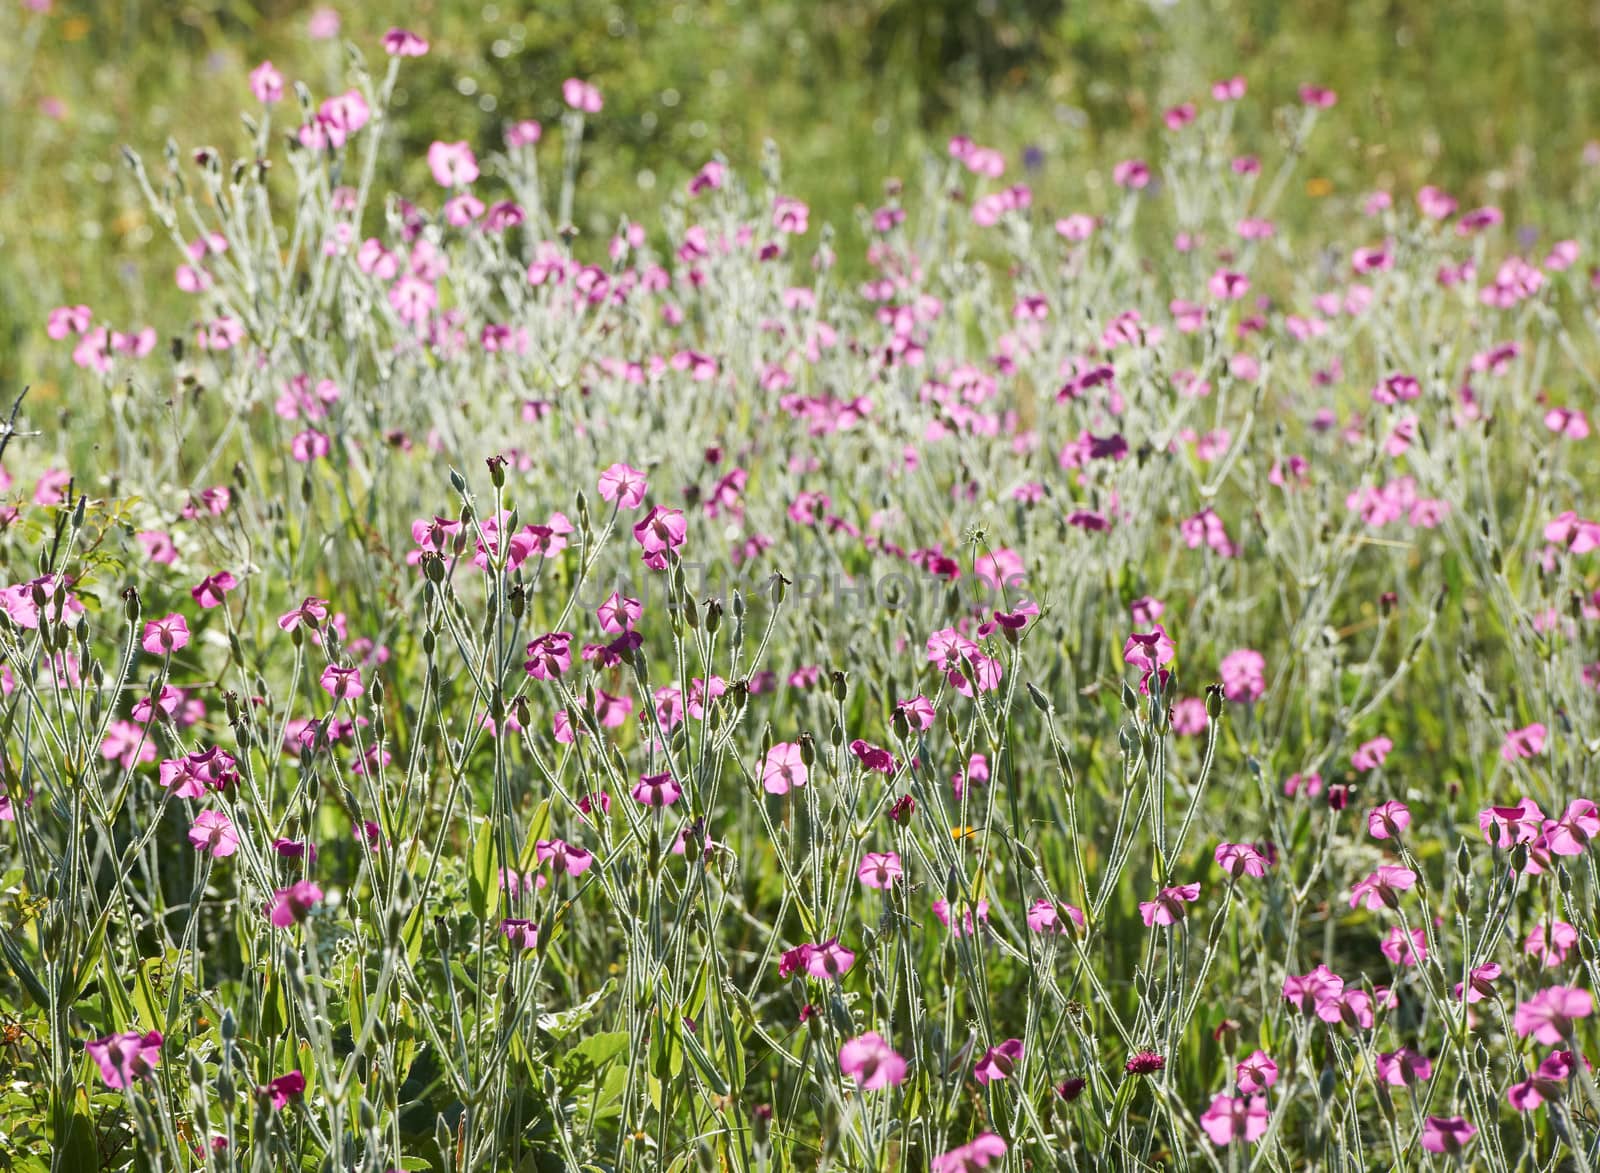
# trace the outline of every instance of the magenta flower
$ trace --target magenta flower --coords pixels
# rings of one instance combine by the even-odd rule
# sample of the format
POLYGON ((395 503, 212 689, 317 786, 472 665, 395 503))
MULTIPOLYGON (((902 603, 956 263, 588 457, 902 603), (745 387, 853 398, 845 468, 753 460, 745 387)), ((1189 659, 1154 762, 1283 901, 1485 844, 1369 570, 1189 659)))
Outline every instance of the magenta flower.
POLYGON ((858 869, 858 879, 866 887, 877 889, 888 889, 903 876, 903 867, 899 854, 892 852, 865 854, 858 869))
POLYGON ((1577 942, 1578 933, 1574 926, 1558 921, 1547 926, 1541 923, 1532 928, 1523 944, 1525 954, 1542 961, 1545 968, 1554 968, 1564 963, 1577 942))
POLYGON ((1252 1055, 1235 1065, 1235 1074, 1238 1090, 1247 1094, 1253 1094, 1270 1088, 1277 1082, 1279 1075, 1278 1065, 1262 1050, 1257 1049, 1252 1055))
POLYGON ((1139 910, 1146 927, 1173 925, 1184 918, 1185 912, 1183 905, 1198 899, 1200 888, 1199 883, 1162 888, 1155 901, 1139 903, 1139 910))
POLYGON ((480 173, 476 158, 469 144, 464 141, 451 142, 434 141, 427 151, 427 161, 434 180, 442 187, 450 188, 468 185, 476 180, 480 173))
POLYGON ((189 642, 190 633, 183 615, 172 613, 160 619, 149 621, 144 626, 141 645, 146 653, 152 655, 167 655, 186 646, 189 642))
POLYGON ((1573 1021, 1592 1015, 1593 999, 1587 991, 1576 987, 1554 986, 1541 991, 1517 1007, 1514 1016, 1514 1027, 1519 1037, 1533 1036, 1536 1041, 1546 1045, 1556 1045, 1571 1033, 1573 1021))
POLYGON ((683 796, 681 787, 669 772, 641 776, 639 781, 630 791, 636 801, 647 807, 663 807, 675 804, 683 796))
POLYGON ((264 61, 248 75, 249 87, 254 97, 264 105, 274 104, 282 100, 285 90, 283 77, 270 61, 264 61))
MULTIPOLYGON (((1532 1076, 1508 1089, 1506 1098, 1513 1108, 1520 1112, 1532 1111, 1546 1101, 1557 1101, 1562 1098, 1566 1084, 1576 1070, 1578 1059, 1572 1051, 1556 1051, 1545 1058, 1532 1076)), ((1587 1058, 1582 1061, 1589 1067, 1587 1058)))
POLYGON ((1329 999, 1338 999, 1343 993, 1345 982, 1324 964, 1303 975, 1287 975, 1282 986, 1283 997, 1303 1013, 1313 1012, 1318 1005, 1329 999))
POLYGON ((316 631, 328 620, 328 601, 309 595, 295 608, 278 617, 277 624, 282 631, 289 632, 302 625, 316 631))
POLYGON ((1316 1016, 1323 1021, 1335 1025, 1341 1024, 1371 1030, 1375 1022, 1372 997, 1363 990, 1345 987, 1338 994, 1325 997, 1315 1005, 1316 1016))
POLYGON ((540 928, 537 924, 525 919, 513 918, 506 918, 501 921, 500 932, 515 946, 527 952, 538 948, 540 928))
POLYGON ((207 577, 190 590, 191 595, 202 608, 210 609, 221 605, 226 594, 237 586, 237 581, 232 574, 224 571, 207 577))
POLYGON ((1166 1060, 1160 1053, 1148 1050, 1141 1050, 1130 1055, 1125 1064, 1125 1071, 1130 1074, 1141 1076, 1150 1075, 1160 1071, 1165 1067, 1166 1060))
POLYGON ((1371 911, 1377 911, 1386 906, 1392 909, 1398 907, 1398 894, 1414 887, 1417 880, 1416 873, 1407 868, 1394 865, 1383 865, 1354 885, 1350 901, 1351 908, 1364 907, 1371 911))
POLYGON ((1261 697, 1265 690, 1265 659, 1258 651, 1242 649, 1231 653, 1220 662, 1219 669, 1223 685, 1224 695, 1228 700, 1238 702, 1253 702, 1261 697))
POLYGON ((1151 177, 1150 169, 1144 161, 1137 159, 1131 159, 1117 163, 1113 168, 1113 182, 1118 186, 1130 190, 1141 190, 1149 184, 1151 177))
POLYGON ((149 1078, 159 1060, 163 1036, 159 1031, 153 1030, 143 1034, 135 1031, 116 1033, 85 1042, 85 1051, 99 1068, 103 1082, 111 1089, 130 1088, 136 1080, 149 1078))
POLYGON ((297 1069, 284 1075, 274 1078, 261 1088, 260 1092, 270 1098, 272 1108, 277 1111, 281 1111, 287 1107, 291 1100, 299 1097, 305 1092, 306 1081, 302 1073, 297 1069))
POLYGON ((586 81, 575 78, 569 78, 563 83, 562 90, 563 100, 571 109, 589 114, 598 113, 603 107, 602 95, 597 87, 586 81))
POLYGON ((648 488, 645 474, 624 463, 615 463, 600 474, 597 491, 603 500, 614 502, 622 509, 634 509, 642 504, 648 488))
POLYGON ((397 57, 421 57, 429 52, 429 43, 417 34, 401 28, 390 28, 382 38, 382 46, 387 54, 397 57))
POLYGON ((1376 839, 1398 838, 1411 824, 1411 815, 1408 808, 1404 803, 1390 800, 1368 811, 1367 822, 1369 834, 1376 839))
POLYGON ((1390 1087, 1408 1087, 1416 1083, 1427 1081, 1432 1075, 1431 1061, 1423 1054, 1410 1048, 1402 1047, 1393 1052, 1376 1054, 1376 1076, 1390 1087))
POLYGON ((310 911, 323 900, 324 894, 319 886, 308 880, 301 880, 287 888, 275 891, 273 901, 268 911, 269 919, 274 926, 284 928, 305 920, 310 911))
POLYGON ((1134 632, 1130 634, 1123 647, 1123 657, 1128 666, 1141 672, 1140 690, 1141 694, 1148 694, 1150 680, 1160 672, 1159 683, 1164 687, 1169 677, 1163 666, 1173 661, 1176 653, 1175 645, 1161 624, 1156 624, 1150 632, 1134 632))
POLYGON ((1447 1118, 1429 1115, 1425 1120, 1421 1140, 1424 1149, 1434 1153, 1459 1155, 1477 1132, 1477 1128, 1461 1117, 1447 1118))
POLYGON ((164 760, 161 764, 159 774, 161 784, 173 792, 175 798, 201 798, 209 791, 223 791, 238 781, 237 761, 222 748, 213 746, 205 750, 193 752, 181 758, 164 760))
POLYGON ((320 675, 320 685, 335 701, 358 698, 364 694, 365 688, 359 668, 353 667, 345 667, 333 664, 329 664, 320 675))
POLYGON ((806 972, 811 976, 820 980, 841 977, 851 968, 857 955, 840 944, 837 938, 832 938, 827 941, 813 946, 804 961, 806 972))
POLYGON ((1427 942, 1425 930, 1419 928, 1405 932, 1398 926, 1392 926, 1379 946, 1382 953, 1394 964, 1408 967, 1420 964, 1427 956, 1427 942))
POLYGON ((974 1066, 974 1078, 981 1084, 1006 1079, 1023 1059, 1024 1051, 1023 1041, 1017 1037, 1005 1041, 997 1046, 989 1048, 974 1066))
POLYGON ((865 768, 888 775, 895 771, 896 765, 894 758, 888 751, 858 738, 853 740, 849 747, 853 755, 859 759, 865 768))
POLYGON ((1218 1094, 1214 1096, 1210 1105, 1200 1118, 1200 1124, 1214 1145, 1226 1146, 1241 1138, 1248 1144, 1255 1144, 1267 1132, 1270 1116, 1264 1096, 1254 1096, 1249 1099, 1218 1094))
POLYGON ((800 744, 791 742, 780 742, 771 746, 763 762, 762 771, 763 787, 767 793, 778 795, 787 794, 791 788, 804 787, 808 779, 808 770, 803 761, 800 744))
POLYGON ((1542 811, 1532 799, 1524 796, 1514 807, 1489 807, 1479 813, 1479 826, 1487 842, 1502 850, 1522 843, 1533 843, 1541 836, 1545 819, 1542 811))
POLYGON ((221 811, 205 810, 197 815, 188 833, 188 839, 197 851, 209 852, 214 858, 224 858, 236 853, 239 843, 239 837, 229 817, 221 811))
POLYGON ((1358 771, 1367 771, 1380 767, 1393 749, 1393 741, 1387 737, 1380 736, 1361 744, 1352 756, 1352 764, 1358 771))
POLYGON ((905 1079, 907 1068, 906 1060, 894 1051, 883 1037, 875 1032, 868 1032, 844 1043, 839 1052, 840 1071, 854 1079, 863 1091, 874 1091, 901 1084, 905 1079))
POLYGON ((1268 866, 1268 859, 1252 845, 1224 842, 1217 847, 1214 854, 1215 861, 1222 870, 1234 878, 1264 876, 1268 866))
POLYGON ((580 875, 594 863, 594 855, 587 850, 559 839, 537 841, 535 847, 537 863, 542 864, 551 861, 553 870, 558 872, 563 871, 572 876, 580 875))
POLYGON ((1494 992, 1492 984, 1501 974, 1501 967, 1495 963, 1489 963, 1470 970, 1467 983, 1457 983, 1454 988, 1454 995, 1460 1001, 1464 996, 1467 1003, 1471 1004, 1492 996, 1494 992))
POLYGON ((1081 909, 1066 903, 1058 905, 1042 898, 1035 901, 1026 914, 1026 921, 1030 930, 1038 933, 1067 932, 1065 921, 1069 921, 1081 930, 1086 923, 1084 914, 1081 909))
POLYGON ((524 665, 526 673, 535 680, 546 681, 558 678, 571 668, 572 662, 571 645, 572 634, 564 631, 546 633, 529 642, 526 647, 524 665))
POLYGON ((624 597, 615 591, 595 611, 603 631, 610 633, 630 632, 642 613, 642 604, 640 600, 624 597))
POLYGON ((1595 803, 1587 799, 1579 798, 1569 803, 1561 818, 1544 827, 1545 842, 1551 854, 1565 856, 1581 855, 1590 842, 1600 836, 1600 814, 1595 803))
POLYGON ((682 511, 655 506, 646 516, 633 527, 633 533, 643 552, 643 562, 652 569, 662 570, 666 567, 669 555, 683 545, 686 538, 686 522, 682 511))
POLYGON ((1509 731, 1506 735, 1500 751, 1501 758, 1508 763, 1519 759, 1535 757, 1544 751, 1548 732, 1546 726, 1541 723, 1534 723, 1525 727, 1509 731))
POLYGON ((988 1168, 992 1162, 1003 1158, 1007 1151, 1007 1144, 998 1135, 984 1131, 968 1143, 934 1156, 930 1165, 930 1173, 970 1173, 988 1168))

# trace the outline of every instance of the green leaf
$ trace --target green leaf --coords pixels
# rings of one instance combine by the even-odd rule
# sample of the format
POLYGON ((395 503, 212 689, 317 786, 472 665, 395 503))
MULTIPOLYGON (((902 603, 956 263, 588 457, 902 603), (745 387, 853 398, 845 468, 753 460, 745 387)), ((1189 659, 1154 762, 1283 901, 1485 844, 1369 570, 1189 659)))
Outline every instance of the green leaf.
POLYGON ((469 878, 469 900, 472 913, 481 921, 488 921, 497 911, 501 888, 495 881, 494 871, 495 853, 494 844, 495 838, 485 823, 474 837, 469 878))
POLYGON ((50 1000, 47 990, 27 962, 19 944, 9 929, 0 927, 0 948, 4 953, 9 966, 25 989, 41 1008, 48 1008, 50 1000))

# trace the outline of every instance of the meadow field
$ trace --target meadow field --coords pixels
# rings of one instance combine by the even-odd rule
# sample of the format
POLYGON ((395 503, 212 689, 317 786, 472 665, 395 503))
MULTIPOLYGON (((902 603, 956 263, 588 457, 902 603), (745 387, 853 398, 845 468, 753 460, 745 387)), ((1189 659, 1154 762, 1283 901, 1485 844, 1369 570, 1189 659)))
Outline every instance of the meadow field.
POLYGON ((1234 3, 871 2, 346 6, 204 0, 179 8, 2 0, 0 38, 0 1171, 451 1172, 1600 1169, 1594 990, 1600 985, 1600 445, 1599 11, 1566 4, 1424 6, 1234 3))

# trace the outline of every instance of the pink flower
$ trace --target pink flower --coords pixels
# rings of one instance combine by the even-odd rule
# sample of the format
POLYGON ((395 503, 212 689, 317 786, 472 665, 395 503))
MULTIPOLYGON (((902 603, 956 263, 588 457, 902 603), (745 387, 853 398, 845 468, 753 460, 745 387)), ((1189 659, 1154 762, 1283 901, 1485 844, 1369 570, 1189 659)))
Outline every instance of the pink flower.
POLYGON ((868 1032, 844 1043, 839 1052, 839 1062, 842 1073, 855 1079, 862 1091, 874 1091, 901 1084, 906 1079, 907 1061, 895 1052, 877 1032, 868 1032))
POLYGON ((1271 1088, 1277 1081, 1279 1076, 1279 1066, 1262 1050, 1257 1049, 1251 1056, 1235 1065, 1235 1077, 1238 1090, 1248 1095, 1271 1088))
POLYGON ((620 509, 633 509, 642 504, 648 487, 645 474, 624 463, 614 463, 601 474, 598 483, 598 491, 601 498, 609 502, 616 502, 620 509))
POLYGON ((791 788, 803 787, 808 779, 808 770, 803 761, 801 748, 798 743, 780 742, 770 748, 763 762, 762 773, 763 787, 767 793, 778 795, 787 794, 791 788))
POLYGON ((635 800, 645 807, 663 807, 675 804, 682 797, 682 788, 668 771, 658 774, 641 776, 637 784, 632 788, 631 793, 635 800))
POLYGON ((1243 298, 1250 288, 1250 283, 1247 277, 1242 274, 1224 269, 1219 269, 1213 274, 1208 283, 1208 291, 1212 297, 1221 300, 1238 300, 1243 298))
POLYGON ((1398 926, 1392 926, 1380 944, 1380 950, 1393 964, 1410 967, 1420 964, 1427 956, 1427 940, 1425 930, 1418 928, 1406 933, 1398 926))
POLYGON ((1503 760, 1509 762, 1522 758, 1531 758, 1543 752, 1546 743, 1547 729, 1542 723, 1534 723, 1520 729, 1514 729, 1506 734, 1500 753, 1503 760))
POLYGON ((143 632, 141 646, 146 653, 152 655, 167 655, 188 645, 190 635, 185 619, 180 614, 172 613, 160 619, 146 622, 143 632))
POLYGON ((1595 803, 1588 799, 1580 798, 1572 801, 1559 819, 1544 826, 1545 843, 1552 855, 1571 856, 1582 854, 1588 844, 1600 835, 1600 816, 1595 803))
POLYGON ((270 61, 264 61, 250 72, 248 80, 251 92, 258 102, 268 105, 281 101, 284 95, 284 79, 270 61))
POLYGON ((1302 85, 1298 92, 1303 103, 1309 107, 1326 109, 1335 105, 1337 101, 1337 94, 1333 90, 1313 85, 1302 85))
POLYGON ((814 978, 821 980, 840 977, 851 969, 857 955, 841 945, 835 937, 812 947, 804 962, 806 972, 814 978))
POLYGON ((390 28, 383 37, 382 44, 385 52, 394 57, 421 57, 429 52, 429 43, 417 34, 401 28, 390 28))
POLYGON ((537 120, 519 120, 507 125, 504 132, 504 138, 508 148, 516 148, 536 145, 542 139, 542 126, 537 120))
POLYGON ((981 1084, 1006 1079, 1023 1059, 1024 1051, 1023 1041, 1017 1037, 1003 1042, 997 1046, 989 1048, 974 1066, 974 1078, 981 1084))
POLYGON ((477 179, 480 173, 475 156, 467 142, 461 141, 450 143, 435 141, 430 145, 427 155, 428 165, 436 182, 443 187, 449 188, 468 185, 477 179))
POLYGON ((1387 737, 1381 736, 1361 744, 1352 756, 1352 764, 1358 770, 1365 771, 1375 769, 1382 765, 1393 748, 1393 741, 1387 737))
POLYGON ((526 645, 524 666, 527 674, 535 680, 545 681, 557 679, 570 669, 572 664, 571 644, 572 634, 567 632, 551 632, 535 638, 526 645))
POLYGON ((1460 1154, 1478 1130, 1462 1117, 1447 1118, 1429 1115, 1425 1120, 1421 1140, 1423 1148, 1430 1152, 1455 1155, 1460 1154))
POLYGON ((302 1095, 306 1087, 306 1081, 300 1070, 296 1069, 284 1075, 274 1078, 261 1088, 261 1093, 269 1097, 272 1108, 276 1111, 281 1111, 287 1107, 291 1100, 302 1095))
POLYGON ((1265 659, 1258 651, 1242 649, 1233 652, 1223 658, 1219 666, 1219 672, 1222 678, 1224 694, 1228 700, 1238 702, 1253 702, 1261 697, 1265 690, 1265 659))
POLYGON ((1335 1025, 1341 1024, 1371 1030, 1374 1024, 1373 999, 1365 990, 1344 988, 1338 994, 1325 997, 1317 1003, 1314 1009, 1316 1016, 1323 1021, 1335 1025))
POLYGON ((1459 1000, 1464 999, 1469 1004, 1477 1002, 1493 995, 1492 983, 1501 975, 1501 967, 1495 963, 1489 963, 1470 970, 1467 983, 1457 983, 1454 988, 1455 997, 1459 1000))
POLYGON ((309 595, 295 608, 279 617, 277 623, 281 630, 289 632, 303 625, 316 632, 328 618, 328 601, 309 595))
POLYGON ((1523 944, 1525 954, 1542 961, 1546 968, 1554 968, 1564 963, 1577 942, 1578 933, 1574 926, 1564 922, 1556 921, 1547 926, 1541 923, 1532 928, 1523 944))
POLYGON ((865 768, 887 775, 893 773, 897 767, 893 756, 886 750, 858 738, 853 740, 849 747, 853 755, 859 759, 865 768))
POLYGON ((1247 87, 1246 80, 1241 76, 1234 77, 1214 82, 1211 87, 1211 92, 1213 99, 1219 102, 1235 101, 1244 97, 1247 87))
POLYGON ((117 1033, 85 1042, 85 1051, 98 1066, 104 1083, 111 1089, 130 1088, 136 1080, 150 1078, 159 1059, 163 1036, 158 1030, 146 1033, 130 1032, 117 1033))
POLYGON ((229 817, 221 811, 205 810, 197 815, 188 833, 188 839, 197 851, 209 852, 214 858, 224 858, 236 853, 240 839, 229 817))
POLYGON ((1056 905, 1042 898, 1035 901, 1026 914, 1026 921, 1030 929, 1036 933, 1063 932, 1067 931, 1063 917, 1081 929, 1085 926, 1086 921, 1082 910, 1069 904, 1056 905))
POLYGON ((652 569, 662 570, 666 568, 669 555, 683 545, 686 538, 686 522, 682 511, 657 506, 652 508, 646 516, 633 527, 633 533, 643 552, 643 562, 652 569))
POLYGON ((268 911, 269 919, 274 926, 284 928, 305 920, 310 911, 323 900, 324 894, 319 886, 308 880, 301 880, 287 888, 276 890, 273 901, 268 911))
POLYGON ((1265 1097, 1253 1096, 1248 1099, 1218 1094, 1213 1099, 1207 1111, 1200 1116, 1201 1126, 1215 1145, 1227 1146, 1240 1138, 1253 1145, 1266 1133, 1270 1118, 1265 1097))
POLYGON ((1479 813, 1479 826, 1487 842, 1502 850, 1523 843, 1532 843, 1540 837, 1545 819, 1543 813, 1532 799, 1524 796, 1515 807, 1489 807, 1479 813))
POLYGON ((883 853, 867 853, 863 857, 857 873, 859 881, 866 887, 877 889, 888 889, 903 876, 903 868, 899 854, 892 852, 883 853))
POLYGON ((992 1162, 1003 1158, 1007 1151, 1007 1144, 997 1135, 990 1132, 982 1132, 970 1142, 933 1157, 930 1166, 930 1173, 970 1173, 988 1168, 992 1162))
POLYGON ((571 109, 590 114, 598 113, 603 107, 602 95, 597 87, 590 83, 577 78, 569 78, 563 83, 562 90, 563 100, 571 109))
POLYGON ((1367 824, 1369 833, 1373 838, 1380 839, 1398 838, 1411 824, 1411 815, 1408 808, 1404 803, 1390 800, 1368 811, 1367 824))
POLYGON ((513 918, 503 918, 499 931, 514 945, 528 952, 538 947, 540 930, 539 925, 525 919, 513 918))
POLYGON ((365 689, 359 668, 353 667, 345 667, 329 663, 322 673, 319 681, 323 689, 335 700, 354 699, 364 695, 365 689))
POLYGON ((1141 1050, 1130 1055, 1125 1064, 1125 1071, 1130 1074, 1142 1076, 1153 1074, 1162 1070, 1166 1064, 1165 1057, 1156 1052, 1148 1050, 1141 1050))
POLYGON ((1185 912, 1183 905, 1198 899, 1200 888, 1199 883, 1163 888, 1154 901, 1139 903, 1139 910, 1144 923, 1148 927, 1173 925, 1184 918, 1185 912))
POLYGON ((1553 986, 1542 991, 1517 1006, 1514 1016, 1514 1027, 1519 1037, 1533 1036, 1536 1041, 1548 1045, 1556 1045, 1571 1033, 1574 1020, 1587 1017, 1593 1012, 1593 999, 1587 991, 1576 987, 1553 986))
POLYGON ((1393 1052, 1376 1054, 1376 1076, 1390 1087, 1408 1087, 1415 1083, 1428 1081, 1432 1073, 1431 1061, 1424 1055, 1410 1048, 1402 1047, 1393 1052))
POLYGON ((337 36, 340 30, 341 22, 337 11, 329 7, 319 7, 311 13, 307 25, 308 34, 314 39, 327 40, 337 36))
MULTIPOLYGON (((1509 1088, 1507 1092, 1507 1100, 1515 1110, 1521 1112, 1532 1111, 1547 1100, 1559 1100, 1564 1093, 1564 1086, 1575 1071, 1579 1058, 1570 1051, 1557 1051, 1546 1057, 1530 1078, 1509 1088)), ((1583 1061, 1589 1067, 1586 1057, 1583 1061)))
POLYGON ((1264 876, 1268 866, 1268 859, 1252 845, 1225 842, 1218 845, 1214 854, 1215 861, 1222 870, 1234 878, 1264 876))
POLYGON ((594 863, 594 857, 592 853, 578 846, 557 840, 539 840, 536 844, 536 860, 540 865, 551 861, 553 870, 558 872, 563 871, 572 876, 580 875, 594 863))
POLYGON ((614 593, 595 610, 603 632, 616 633, 631 631, 642 612, 642 604, 640 600, 622 597, 618 591, 614 593))
POLYGON ((1415 886, 1417 879, 1416 873, 1407 868, 1394 865, 1383 865, 1353 885, 1350 902, 1351 908, 1362 907, 1375 912, 1386 906, 1392 909, 1398 907, 1398 894, 1415 886))
POLYGON ((231 573, 224 571, 207 577, 190 590, 191 595, 202 608, 210 609, 221 605, 226 594, 237 586, 237 581, 231 573))
POLYGON ((1282 988, 1283 997, 1303 1013, 1313 1012, 1318 1005, 1330 999, 1337 1000, 1344 992, 1344 980, 1336 975, 1324 964, 1303 975, 1286 975, 1282 988))
POLYGON ((1176 653, 1175 644, 1167 634, 1162 624, 1156 624, 1152 630, 1144 633, 1134 632, 1128 636, 1123 649, 1123 657, 1126 664, 1142 673, 1140 692, 1148 694, 1150 681, 1156 673, 1161 672, 1160 682, 1164 685, 1168 676, 1161 667, 1172 662, 1176 653))
POLYGON ((1141 159, 1131 159, 1117 163, 1113 169, 1113 182, 1118 186, 1130 190, 1141 190, 1149 184, 1151 177, 1150 169, 1141 159))

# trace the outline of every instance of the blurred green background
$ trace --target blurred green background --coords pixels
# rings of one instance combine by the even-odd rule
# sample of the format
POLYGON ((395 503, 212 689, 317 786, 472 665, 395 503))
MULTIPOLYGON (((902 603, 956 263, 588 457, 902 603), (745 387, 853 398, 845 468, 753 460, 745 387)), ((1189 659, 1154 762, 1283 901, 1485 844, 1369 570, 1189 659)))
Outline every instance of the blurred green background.
POLYGON ((1424 181, 1443 184, 1465 199, 1500 202, 1515 226, 1560 210, 1600 113, 1600 4, 1566 0, 1096 0, 693 0, 629 3, 469 0, 303 4, 287 0, 93 3, 56 0, 41 14, 21 0, 0 1, 0 389, 61 376, 63 348, 43 338, 43 313, 60 302, 89 302, 101 321, 174 327, 181 319, 171 244, 154 232, 117 151, 124 143, 157 158, 166 139, 235 149, 242 141, 237 112, 253 108, 244 74, 265 57, 321 97, 343 83, 346 38, 378 59, 377 37, 393 23, 424 33, 434 50, 402 74, 402 134, 391 143, 397 173, 436 136, 496 145, 508 118, 558 119, 560 80, 575 73, 598 82, 608 102, 587 144, 580 204, 593 227, 666 196, 715 150, 753 170, 766 137, 781 144, 786 188, 847 232, 858 205, 876 201, 886 175, 917 176, 923 157, 956 131, 1003 150, 1046 209, 1096 208, 1104 197, 1102 177, 1116 159, 1151 150, 1165 105, 1204 97, 1210 80, 1242 72, 1252 87, 1237 124, 1249 135, 1305 81, 1337 89, 1341 101, 1319 130, 1294 198, 1277 213, 1291 223, 1321 198, 1348 199, 1380 185, 1406 196, 1424 181), (342 28, 333 40, 311 36, 311 16, 322 6, 337 12, 342 28))

